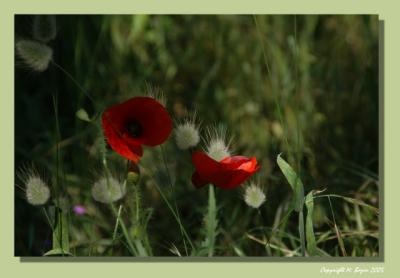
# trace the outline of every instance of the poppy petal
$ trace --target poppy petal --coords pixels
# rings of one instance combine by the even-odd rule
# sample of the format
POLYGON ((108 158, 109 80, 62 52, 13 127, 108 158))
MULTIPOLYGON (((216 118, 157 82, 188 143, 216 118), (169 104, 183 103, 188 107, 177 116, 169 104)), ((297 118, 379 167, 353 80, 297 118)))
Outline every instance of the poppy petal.
POLYGON ((234 171, 232 169, 230 173, 229 171, 227 174, 228 177, 229 175, 229 179, 225 180, 223 183, 219 184, 219 187, 225 189, 231 189, 236 187, 244 182, 255 173, 253 172, 247 172, 242 170, 238 170, 234 171))
POLYGON ((211 183, 218 187, 225 189, 231 189, 236 187, 241 184, 256 172, 260 168, 255 157, 249 158, 242 156, 236 156, 228 157, 219 162, 212 159, 205 153, 196 151, 192 154, 192 160, 196 170, 192 177, 193 184, 197 187, 207 183, 211 183))
POLYGON ((192 176, 192 182, 195 186, 195 187, 199 188, 202 187, 208 183, 208 182, 202 179, 198 172, 195 172, 192 176))
POLYGON ((202 152, 198 151, 197 151, 192 154, 192 161, 198 173, 202 178, 204 180, 208 180, 212 177, 217 173, 218 173, 221 168, 220 164, 216 161, 211 158, 206 154, 202 152))
POLYGON ((172 130, 172 121, 166 109, 158 102, 154 99, 149 97, 135 97, 125 102, 110 107, 102 114, 102 123, 105 137, 112 149, 121 155, 130 160, 137 162, 143 154, 142 144, 150 146, 158 145, 164 142, 168 137, 172 130), (137 136, 134 136, 130 130, 133 124, 137 125, 139 130, 137 136))
POLYGON ((133 161, 138 162, 140 158, 143 154, 143 150, 139 143, 131 142, 127 142, 123 138, 115 128, 113 124, 111 123, 107 117, 103 116, 102 120, 103 130, 107 141, 110 146, 115 151, 122 156, 128 159, 133 161))
POLYGON ((125 130, 123 126, 132 121, 138 122, 142 129, 142 134, 136 138, 132 138, 142 144, 150 146, 158 145, 164 142, 169 136, 172 130, 172 121, 168 112, 163 105, 162 105, 153 98, 149 97, 135 97, 123 103, 110 108, 115 113, 117 121, 122 124, 122 129, 125 130))

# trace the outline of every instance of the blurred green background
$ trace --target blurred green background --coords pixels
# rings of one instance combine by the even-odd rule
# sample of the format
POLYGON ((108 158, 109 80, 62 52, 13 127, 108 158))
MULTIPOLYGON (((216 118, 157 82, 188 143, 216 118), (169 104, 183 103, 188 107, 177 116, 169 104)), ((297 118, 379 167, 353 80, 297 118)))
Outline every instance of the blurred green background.
MULTIPOLYGON (((378 208, 378 201, 378 17, 355 15, 273 15, 259 15, 255 18, 248 15, 154 15, 75 16, 59 15, 57 19, 57 38, 49 44, 54 52, 54 61, 68 71, 95 100, 96 108, 68 77, 52 65, 43 73, 33 72, 16 59, 15 78, 15 169, 32 162, 50 181, 54 179, 56 140, 53 94, 58 96, 58 109, 62 141, 63 182, 67 189, 71 206, 79 204, 89 208, 86 216, 71 215, 71 246, 76 255, 109 255, 108 243, 115 221, 105 206, 95 202, 90 195, 91 186, 102 171, 99 150, 102 139, 96 127, 80 120, 74 114, 83 107, 92 117, 108 106, 145 93, 146 83, 160 87, 168 98, 167 108, 176 122, 196 110, 203 127, 221 123, 232 137, 233 153, 257 157, 262 167, 255 178, 267 192, 267 202, 261 209, 262 217, 243 202, 241 189, 216 191, 220 230, 216 255, 280 256, 280 252, 268 251, 263 245, 246 235, 250 234, 261 239, 275 236, 257 226, 276 227, 284 215, 291 196, 291 190, 276 164, 276 157, 280 152, 299 171, 307 192, 313 189, 326 189, 326 193, 353 197, 378 208)), ((333 226, 333 215, 342 233, 346 254, 350 256, 378 256, 379 218, 368 209, 340 200, 332 200, 332 212, 328 200, 321 198, 315 201, 314 225, 319 247, 334 256, 343 256, 333 226)), ((182 252, 182 241, 178 225, 148 177, 147 172, 155 173, 159 186, 168 192, 165 168, 161 162, 159 148, 147 149, 141 162, 143 199, 145 206, 153 208, 153 216, 149 223, 148 232, 155 256, 174 255, 170 250, 173 245, 182 252)), ((172 135, 164 146, 167 153, 169 168, 176 183, 175 192, 183 223, 193 239, 202 240, 203 215, 207 205, 207 189, 194 189, 190 181, 192 169, 189 153, 178 150, 172 135)), ((16 187, 15 212, 15 254, 19 256, 41 255, 50 248, 51 231, 41 210, 26 203, 20 190, 16 187)), ((292 216, 283 229, 289 236, 276 239, 275 245, 292 250, 298 248, 297 218, 292 216)), ((32 16, 15 16, 15 38, 32 38, 32 16)), ((119 173, 125 163, 117 154, 109 153, 110 164, 119 173)), ((114 255, 129 255, 121 244, 114 248, 114 255)), ((129 223, 128 211, 125 219, 129 223)))

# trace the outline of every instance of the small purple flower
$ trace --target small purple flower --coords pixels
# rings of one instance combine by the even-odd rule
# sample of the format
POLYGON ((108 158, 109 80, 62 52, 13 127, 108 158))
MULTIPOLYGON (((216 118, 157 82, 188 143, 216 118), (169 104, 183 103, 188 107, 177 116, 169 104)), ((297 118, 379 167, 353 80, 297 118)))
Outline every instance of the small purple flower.
POLYGON ((87 209, 83 206, 79 205, 75 205, 73 208, 73 212, 77 215, 82 215, 86 214, 87 209))

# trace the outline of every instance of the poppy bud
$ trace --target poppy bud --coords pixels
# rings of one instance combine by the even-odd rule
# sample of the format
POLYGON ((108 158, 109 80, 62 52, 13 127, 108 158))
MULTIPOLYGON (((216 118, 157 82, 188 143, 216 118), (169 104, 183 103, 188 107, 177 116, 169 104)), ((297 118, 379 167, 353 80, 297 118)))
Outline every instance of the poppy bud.
POLYGON ((127 177, 127 182, 128 186, 131 185, 135 185, 138 183, 140 176, 140 170, 139 166, 135 163, 131 162, 129 162, 129 167, 127 177))
POLYGON ((78 110, 75 115, 76 115, 77 118, 83 121, 90 122, 91 120, 88 114, 85 109, 82 108, 78 110))

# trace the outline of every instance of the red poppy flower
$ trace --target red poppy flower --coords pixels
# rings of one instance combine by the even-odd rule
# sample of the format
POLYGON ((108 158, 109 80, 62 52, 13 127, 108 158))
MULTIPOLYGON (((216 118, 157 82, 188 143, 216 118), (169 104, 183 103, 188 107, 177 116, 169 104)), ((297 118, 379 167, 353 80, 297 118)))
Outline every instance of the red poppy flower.
POLYGON ((171 132, 172 128, 172 122, 168 112, 161 104, 154 99, 149 97, 134 97, 123 103, 112 106, 105 111, 102 116, 102 122, 104 134, 107 141, 111 148, 122 156, 134 162, 138 162, 143 153, 142 145, 151 146, 161 145, 167 139, 171 132))
POLYGON ((256 172, 260 168, 255 157, 249 158, 242 156, 233 156, 225 158, 219 162, 211 158, 207 154, 197 151, 192 154, 192 161, 196 169, 196 170, 192 177, 193 184, 197 187, 201 187, 208 183, 211 183, 223 189, 231 189, 237 187, 256 172))

